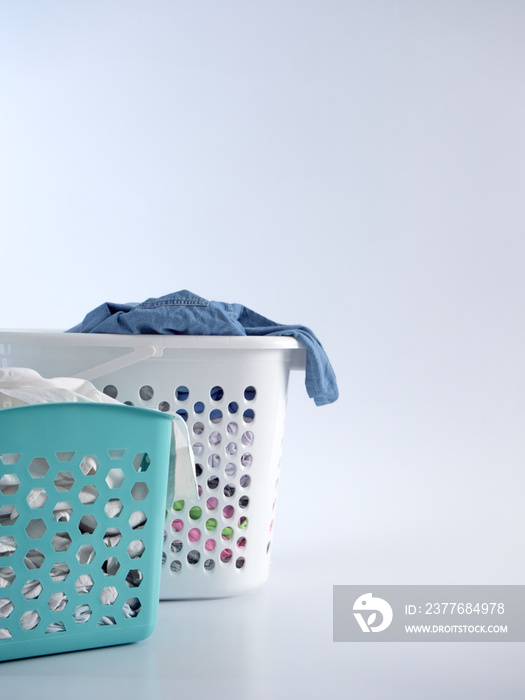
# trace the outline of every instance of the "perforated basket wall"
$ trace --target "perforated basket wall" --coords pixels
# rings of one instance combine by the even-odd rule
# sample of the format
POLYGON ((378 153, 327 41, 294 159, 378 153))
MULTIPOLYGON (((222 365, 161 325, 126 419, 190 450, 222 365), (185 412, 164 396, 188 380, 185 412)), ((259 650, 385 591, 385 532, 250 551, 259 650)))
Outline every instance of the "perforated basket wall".
POLYGON ((0 410, 0 660, 132 642, 149 636, 157 621, 161 551, 172 421, 162 414, 115 405, 93 404, 46 404, 0 410))
POLYGON ((179 413, 186 420, 195 456, 200 498, 194 501, 176 501, 168 511, 165 522, 160 593, 162 599, 213 597, 234 595, 261 586, 268 577, 286 407, 287 388, 290 369, 304 369, 304 351, 294 339, 274 337, 115 336, 88 334, 46 334, 0 333, 0 359, 5 366, 31 366, 46 376, 76 375, 85 377, 110 396, 131 405, 179 413))

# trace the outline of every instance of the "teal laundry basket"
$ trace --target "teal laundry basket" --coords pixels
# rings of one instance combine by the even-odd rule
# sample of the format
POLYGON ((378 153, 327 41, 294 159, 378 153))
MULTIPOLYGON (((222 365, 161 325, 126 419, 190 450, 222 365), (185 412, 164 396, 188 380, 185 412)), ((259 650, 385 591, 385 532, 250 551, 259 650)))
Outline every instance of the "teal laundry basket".
POLYGON ((5 660, 133 642, 146 638, 154 629, 157 621, 166 496, 173 419, 159 412, 121 405, 86 403, 59 403, 8 408, 0 411, 0 660, 5 660))

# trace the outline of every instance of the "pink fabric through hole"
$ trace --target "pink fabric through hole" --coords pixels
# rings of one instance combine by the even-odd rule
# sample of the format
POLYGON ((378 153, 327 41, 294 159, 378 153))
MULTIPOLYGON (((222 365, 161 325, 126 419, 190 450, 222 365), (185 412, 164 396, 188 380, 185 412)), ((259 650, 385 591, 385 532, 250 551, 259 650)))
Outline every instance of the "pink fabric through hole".
POLYGON ((201 536, 201 531, 197 528, 192 528, 188 533, 188 539, 192 542, 196 542, 200 540, 201 536))
POLYGON ((177 532, 181 532, 184 526, 184 525, 183 521, 179 519, 174 519, 176 520, 173 520, 171 525, 173 530, 177 532))
POLYGON ((221 551, 220 556, 221 561, 225 563, 231 561, 232 555, 232 550, 227 548, 221 551))

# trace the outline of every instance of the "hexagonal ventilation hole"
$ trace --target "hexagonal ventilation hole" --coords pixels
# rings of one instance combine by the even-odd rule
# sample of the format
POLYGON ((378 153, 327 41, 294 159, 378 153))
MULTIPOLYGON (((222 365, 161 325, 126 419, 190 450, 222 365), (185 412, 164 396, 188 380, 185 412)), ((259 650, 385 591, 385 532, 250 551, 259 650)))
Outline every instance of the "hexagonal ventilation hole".
POLYGON ((25 529, 27 534, 30 539, 37 539, 43 536, 47 528, 43 520, 41 519, 33 519, 35 520, 30 520, 28 524, 25 529))
POLYGON ((65 492, 69 491, 72 487, 74 483, 74 478, 71 472, 66 471, 62 471, 58 473, 53 482, 58 492, 65 492))
POLYGON ((108 528, 105 533, 103 539, 104 543, 109 547, 113 547, 117 545, 120 541, 122 537, 121 531, 117 528, 108 528))
POLYGON ((115 618, 112 616, 102 616, 97 623, 97 627, 108 626, 117 624, 115 618))
POLYGON ((73 513, 73 509, 69 502, 60 502, 55 505, 52 511, 56 521, 59 522, 68 522, 72 513, 73 513))
POLYGON ((99 494, 97 488, 92 485, 87 485, 81 489, 78 495, 79 499, 83 505, 90 505, 96 502, 99 494))
POLYGON ((51 611, 51 612, 55 612, 62 611, 65 607, 68 602, 66 594, 62 592, 54 592, 50 597, 48 601, 48 605, 51 611))
POLYGON ((135 587, 135 588, 139 587, 143 579, 143 573, 138 569, 132 569, 128 571, 125 579, 128 587, 135 587))
POLYGON ((48 498, 46 491, 42 488, 37 488, 30 491, 26 499, 28 504, 31 509, 42 508, 45 504, 48 498))
POLYGON ((147 515, 142 511, 134 511, 129 518, 129 522, 133 530, 142 529, 145 525, 147 521, 147 515))
POLYGON ((149 467, 151 463, 151 460, 148 453, 138 453, 134 458, 132 463, 134 467, 137 472, 145 472, 149 467))
POLYGON ((91 545, 82 545, 77 552, 76 556, 78 560, 81 565, 89 564, 93 560, 95 556, 95 548, 91 545))
POLYGON ((81 604, 76 607, 73 613, 73 617, 76 623, 84 623, 88 621, 92 613, 91 607, 87 604, 81 604))
POLYGON ((0 619, 7 619, 10 615, 14 608, 12 601, 8 598, 0 598, 0 619))
POLYGON ((2 536, 0 539, 0 557, 7 557, 12 555, 16 550, 18 545, 14 537, 10 536, 2 536))
POLYGON ((80 464, 80 468, 84 476, 90 476, 95 475, 97 471, 100 464, 96 456, 85 456, 82 460, 80 464))
POLYGON ((44 561, 45 559, 43 552, 39 549, 30 549, 26 554, 24 558, 24 562, 25 566, 29 569, 39 569, 44 561))
POLYGON ((49 465, 45 458, 34 458, 30 464, 28 469, 30 473, 33 478, 41 478, 45 477, 49 469, 49 465))
POLYGON ((20 482, 18 478, 15 474, 4 474, 0 479, 0 493, 5 496, 8 495, 12 495, 16 493, 20 485, 20 482))
POLYGON ((82 594, 86 594, 90 592, 94 584, 93 578, 88 574, 83 574, 78 577, 74 585, 77 593, 82 594))
POLYGON ((110 489, 118 488, 121 486, 125 478, 124 474, 122 470, 118 468, 114 468, 109 471, 105 479, 110 489))
POLYGON ((64 451, 60 452, 56 452, 55 454, 59 462, 66 462, 71 461, 76 452, 73 451, 64 451))
POLYGON ((108 450, 108 454, 110 458, 110 459, 114 460, 117 459, 121 459, 124 455, 126 450, 124 449, 114 449, 112 450, 108 450))
POLYGON ((0 567, 0 588, 5 588, 11 586, 16 577, 14 570, 10 567, 0 567))
POLYGON ((145 550, 145 544, 140 540, 133 540, 129 545, 127 549, 129 555, 131 559, 137 558, 141 558, 145 550))
POLYGON ((22 627, 25 631, 33 629, 37 627, 41 619, 37 611, 35 610, 31 610, 24 613, 20 619, 20 623, 22 627))
POLYGON ((105 575, 110 576, 116 575, 120 567, 120 563, 116 557, 110 557, 103 562, 101 569, 105 575))
POLYGON ((99 597, 102 605, 110 605, 114 603, 118 595, 117 589, 113 586, 104 587, 99 597))
POLYGON ((93 534, 96 528, 98 523, 93 515, 86 515, 81 518, 78 525, 78 528, 82 535, 87 534, 93 534))
POLYGON ((125 617, 129 618, 133 618, 137 617, 142 608, 140 601, 137 597, 127 599, 122 609, 125 617))
POLYGON ((64 632, 66 631, 65 624, 61 621, 58 621, 50 623, 46 629, 46 634, 56 633, 60 632, 64 632))
POLYGON ((123 509, 123 505, 119 498, 113 498, 108 501, 104 508, 106 515, 110 518, 115 518, 119 516, 123 509))
POLYGON ((136 482, 131 490, 131 495, 135 501, 141 501, 145 499, 149 492, 149 488, 145 482, 136 482))
POLYGON ((8 628, 0 628, 0 641, 3 640, 8 639, 12 639, 12 635, 8 628))
POLYGON ((20 457, 20 454, 4 454, 0 455, 0 461, 5 465, 12 465, 17 463, 20 457))
POLYGON ((10 526, 14 524, 19 517, 19 513, 14 505, 5 505, 0 507, 0 526, 10 526))
POLYGON ((68 549, 72 542, 71 536, 66 532, 59 532, 52 539, 51 543, 55 551, 60 552, 64 552, 68 549))
POLYGON ((38 580, 28 580, 24 585, 22 589, 22 594, 26 600, 36 599, 39 597, 43 589, 41 582, 38 580))
POLYGON ((66 562, 60 562, 54 564, 50 572, 50 576, 53 582, 60 582, 66 580, 66 579, 70 572, 70 570, 66 562))

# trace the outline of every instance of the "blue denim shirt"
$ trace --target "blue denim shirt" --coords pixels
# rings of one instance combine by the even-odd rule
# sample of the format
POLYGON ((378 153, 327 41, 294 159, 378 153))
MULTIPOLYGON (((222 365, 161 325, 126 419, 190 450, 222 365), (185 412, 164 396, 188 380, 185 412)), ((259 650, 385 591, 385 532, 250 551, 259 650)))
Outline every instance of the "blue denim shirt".
POLYGON ((306 349, 306 370, 305 383, 308 394, 318 407, 336 401, 339 394, 335 374, 320 342, 309 328, 298 325, 282 325, 268 319, 240 304, 206 300, 186 290, 182 290, 162 297, 149 299, 139 304, 126 304, 104 303, 87 314, 83 321, 67 332, 127 334, 243 335, 294 336, 306 349))

